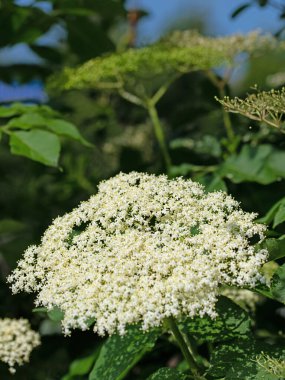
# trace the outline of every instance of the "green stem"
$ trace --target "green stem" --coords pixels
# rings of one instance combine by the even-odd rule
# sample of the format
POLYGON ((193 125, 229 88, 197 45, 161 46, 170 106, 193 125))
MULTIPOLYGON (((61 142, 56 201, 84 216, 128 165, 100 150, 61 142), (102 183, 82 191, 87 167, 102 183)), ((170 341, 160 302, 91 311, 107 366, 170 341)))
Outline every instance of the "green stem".
POLYGON ((160 147, 161 152, 163 156, 167 170, 168 172, 171 166, 171 159, 168 150, 166 142, 165 136, 162 125, 161 125, 157 111, 155 105, 152 101, 147 101, 146 104, 146 108, 147 110, 153 125, 155 134, 160 147))
MULTIPOLYGON (((231 121, 229 113, 223 108, 223 120, 225 128, 229 141, 231 141, 231 142, 235 140, 235 135, 233 130, 231 121)), ((222 98, 224 98, 226 94, 225 95, 224 87, 220 87, 219 89, 218 87, 219 92, 219 96, 222 98)))
POLYGON ((180 348, 183 355, 185 359, 188 364, 191 371, 195 379, 203 379, 199 373, 199 368, 196 363, 192 355, 189 350, 187 345, 174 319, 170 317, 170 318, 167 319, 167 324, 180 348))
MULTIPOLYGON (((207 71, 207 76, 216 87, 217 88, 219 93, 219 97, 222 99, 226 96, 225 89, 226 82, 222 80, 219 80, 215 74, 211 71, 209 71, 211 70, 207 71)), ((224 106, 223 109, 223 120, 228 139, 230 142, 234 142, 235 138, 235 136, 230 117, 229 113, 225 111, 224 106)))

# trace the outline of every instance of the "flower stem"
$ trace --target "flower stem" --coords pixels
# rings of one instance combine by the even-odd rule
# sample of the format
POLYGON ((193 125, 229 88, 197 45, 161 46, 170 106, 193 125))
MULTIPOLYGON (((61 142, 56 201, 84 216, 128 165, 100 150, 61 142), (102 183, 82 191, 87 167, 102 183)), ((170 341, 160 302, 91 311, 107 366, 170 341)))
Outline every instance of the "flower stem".
POLYGON ((165 136, 162 125, 161 125, 157 111, 154 103, 151 100, 146 103, 146 108, 147 110, 153 125, 155 134, 160 147, 161 152, 166 166, 168 172, 171 166, 171 159, 168 150, 166 142, 165 136))
MULTIPOLYGON (((231 121, 229 113, 223 108, 222 112, 223 114, 223 120, 224 124, 228 139, 231 142, 235 140, 235 135, 233 130, 231 121)), ((219 87, 221 88, 218 88, 219 92, 219 95, 222 99, 226 96, 225 91, 223 87, 219 87)))
MULTIPOLYGON (((208 72, 207 70, 207 76, 216 87, 218 91, 219 95, 219 96, 222 100, 226 95, 225 90, 226 81, 220 80, 218 78, 210 69, 208 72)), ((235 136, 230 117, 229 113, 225 111, 224 106, 222 110, 223 116, 223 121, 226 132, 228 139, 230 142, 234 142, 235 138, 235 136)))
POLYGON ((174 319, 170 317, 170 318, 167 319, 167 324, 180 348, 183 355, 185 359, 188 364, 191 371, 195 379, 203 379, 199 373, 199 368, 196 363, 192 355, 189 350, 187 345, 174 319))

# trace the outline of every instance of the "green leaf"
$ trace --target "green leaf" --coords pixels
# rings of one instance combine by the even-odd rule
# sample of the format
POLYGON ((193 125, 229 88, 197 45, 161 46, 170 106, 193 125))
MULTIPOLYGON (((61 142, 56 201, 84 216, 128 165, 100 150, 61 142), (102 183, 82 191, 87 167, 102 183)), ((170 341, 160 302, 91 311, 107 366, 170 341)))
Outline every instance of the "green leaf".
POLYGON ((63 319, 64 315, 64 313, 57 307, 55 307, 51 310, 49 310, 45 307, 39 307, 33 309, 32 312, 37 313, 46 313, 49 319, 55 322, 59 322, 63 319))
POLYGON ((45 117, 45 116, 38 112, 34 113, 30 112, 22 115, 9 121, 6 125, 10 129, 14 128, 21 129, 46 128, 50 131, 57 135, 67 137, 75 140, 81 143, 86 146, 92 146, 92 144, 88 143, 82 136, 74 124, 71 123, 62 119, 45 117))
POLYGON ((206 175, 200 176, 195 177, 195 181, 196 180, 200 183, 205 186, 205 188, 206 192, 210 192, 217 191, 221 190, 226 192, 227 191, 227 187, 224 181, 219 175, 214 174, 212 175, 206 175))
POLYGON ((258 222, 262 223, 269 224, 274 220, 275 216, 278 211, 280 206, 284 204, 285 206, 285 197, 281 199, 271 207, 271 208, 266 214, 266 215, 261 218, 258 219, 258 222))
POLYGON ((95 361, 98 357, 100 351, 99 347, 91 354, 83 358, 77 359, 72 362, 70 366, 69 371, 62 379, 63 380, 72 380, 74 377, 79 376, 85 375, 89 373, 95 361))
POLYGON ((37 127, 44 126, 45 124, 45 118, 41 115, 38 113, 26 113, 22 115, 9 121, 6 125, 10 128, 27 129, 31 129, 37 127))
POLYGON ((251 321, 247 313, 242 308, 226 297, 221 296, 216 305, 216 309, 218 316, 215 320, 207 316, 200 318, 201 317, 188 318, 180 324, 182 329, 186 333, 188 333, 198 339, 205 342, 220 342, 230 340, 234 338, 246 339, 251 329, 251 321))
POLYGON ((10 133, 10 143, 11 153, 17 155, 21 155, 49 166, 57 167, 60 151, 60 142, 57 136, 50 132, 39 130, 33 130, 29 131, 16 131, 10 133))
POLYGON ((152 350, 159 335, 159 331, 155 330, 147 332, 143 332, 140 328, 140 326, 132 326, 127 329, 126 335, 122 336, 116 334, 109 337, 102 347, 98 358, 92 371, 89 376, 89 380, 122 380, 130 370, 143 356, 147 352, 152 350))
POLYGON ((276 260, 285 256, 285 239, 284 237, 280 239, 278 239, 270 238, 265 240, 260 244, 258 246, 259 249, 267 249, 269 253, 269 261, 276 260))
POLYGON ((51 131, 58 135, 68 137, 77 141, 78 141, 84 145, 90 147, 94 146, 84 139, 74 124, 71 123, 64 120, 58 119, 53 119, 47 120, 46 118, 45 123, 45 124, 48 128, 51 131))
POLYGON ((201 154, 208 155, 206 156, 220 157, 222 153, 222 151, 221 144, 219 140, 213 136, 209 135, 204 135, 201 139, 197 140, 192 139, 188 137, 189 138, 179 138, 175 139, 170 142, 170 148, 173 149, 177 149, 182 148, 192 150, 196 153, 201 154))
POLYGON ((266 369, 260 366, 257 361, 258 356, 263 353, 275 358, 285 358, 285 347, 280 347, 272 346, 268 344, 250 339, 242 342, 238 341, 234 341, 229 344, 219 346, 214 352, 210 362, 211 366, 208 372, 210 376, 216 379, 234 380, 280 380, 280 377, 267 372, 266 369))
POLYGON ((58 322, 62 320, 64 316, 64 314, 58 307, 54 307, 53 309, 47 312, 48 317, 53 321, 56 322, 58 322))
POLYGON ((275 215, 274 219, 273 228, 277 227, 277 226, 285 221, 285 200, 283 200, 283 201, 279 206, 275 215))
POLYGON ((170 172, 169 174, 171 178, 174 178, 178 176, 186 176, 190 173, 194 171, 195 167, 194 165, 186 163, 183 163, 179 165, 172 165, 170 168, 170 172))
POLYGON ((22 103, 20 103, 16 102, 9 106, 0 106, 0 118, 9 118, 13 116, 27 114, 39 114, 46 117, 49 116, 49 117, 58 116, 58 113, 46 105, 26 105, 22 103))
POLYGON ((39 307, 32 309, 32 312, 37 313, 47 313, 47 311, 48 311, 46 307, 39 307))
POLYGON ((172 368, 160 368, 160 369, 149 377, 148 376, 147 380, 186 380, 191 378, 182 372, 172 368))
POLYGON ((72 51, 78 55, 82 61, 85 61, 108 51, 112 51, 114 49, 114 45, 106 32, 92 21, 85 17, 84 18, 78 17, 75 23, 73 18, 67 17, 65 20, 65 24, 68 34, 67 39, 72 51), (96 35, 96 43, 94 43, 94 35, 96 35))
POLYGON ((285 264, 281 265, 274 274, 272 278, 271 286, 270 290, 273 297, 280 302, 285 303, 285 264))
POLYGON ((19 103, 15 103, 11 106, 1 106, 0 109, 0 118, 6 118, 11 117, 20 113, 21 113, 21 108, 25 107, 23 106, 19 103))
POLYGON ((231 15, 231 18, 235 18, 236 17, 246 9, 250 7, 253 4, 249 3, 246 3, 240 6, 236 9, 235 10, 231 15))
POLYGON ((23 231, 26 227, 24 223, 11 219, 3 219, 1 220, 0 221, 0 234, 6 234, 15 233, 23 231))
MULTIPOLYGON (((246 145, 242 147, 241 152, 228 157, 225 162, 221 166, 219 174, 230 179, 232 182, 237 183, 248 181, 249 182, 255 182, 263 184, 268 184, 277 180, 280 176, 271 165, 272 157, 274 153, 273 148, 269 145, 260 145, 257 147, 246 145)), ((278 152, 280 156, 280 159, 285 160, 285 152, 278 152)))

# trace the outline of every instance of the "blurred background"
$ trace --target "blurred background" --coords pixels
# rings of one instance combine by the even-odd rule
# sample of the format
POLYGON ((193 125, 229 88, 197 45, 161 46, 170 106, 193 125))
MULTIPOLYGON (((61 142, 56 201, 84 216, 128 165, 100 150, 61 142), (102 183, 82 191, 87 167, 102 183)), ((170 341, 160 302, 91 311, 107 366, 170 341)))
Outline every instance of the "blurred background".
MULTIPOLYGON (((50 320, 40 313, 32 313, 33 297, 22 295, 13 296, 5 281, 7 275, 30 244, 38 243, 44 230, 57 215, 62 215, 93 194, 99 181, 110 177, 121 171, 128 172, 134 170, 156 173, 165 172, 150 122, 143 109, 129 104, 115 94, 103 93, 96 90, 71 91, 64 93, 49 93, 45 87, 49 76, 60 71, 67 66, 75 66, 97 56, 150 44, 174 30, 181 29, 195 29, 204 35, 219 36, 236 33, 245 33, 256 29, 274 34, 281 39, 285 25, 285 1, 207 0, 202 1, 186 0, 130 0, 125 2, 113 0, 52 0, 48 1, 2 0, 0 4, 0 104, 7 107, 17 101, 27 104, 47 104, 60 113, 64 119, 74 123, 83 135, 94 147, 87 147, 67 139, 62 141, 62 150, 59 168, 50 167, 10 153, 7 137, 3 136, 0 149, 0 298, 0 317, 28 317, 34 328, 39 329, 43 337, 43 345, 33 354, 31 365, 19 369, 15 375, 9 376, 5 366, 0 366, 0 379, 43 380, 62 379, 72 360, 85 354, 100 342, 91 332, 75 332, 68 338, 61 336, 59 322, 50 320)), ((177 167, 189 163, 202 166, 214 165, 223 159, 223 131, 220 105, 214 100, 217 90, 200 72, 185 75, 172 85, 171 89, 157 106, 171 149, 172 160, 177 167)), ((228 91, 232 95, 244 95, 255 82, 263 89, 271 88, 273 75, 284 71, 284 53, 276 52, 257 59, 252 58, 238 68, 232 77, 228 91)), ((225 179, 217 187, 227 190, 241 201, 245 209, 263 214, 281 197, 284 180, 275 185, 273 193, 271 186, 248 182, 237 184, 225 179)), ((267 319, 264 307, 260 329, 268 328, 277 331, 284 322, 278 313, 267 319)), ((240 133, 243 143, 253 138, 248 121, 234 118, 234 125, 240 133)), ((186 170, 185 174, 206 184, 211 178, 206 174, 186 170)), ((147 358, 151 368, 163 361, 167 351, 147 358)), ((269 138, 280 147, 284 146, 284 140, 269 138)), ((130 375, 129 379, 144 379, 143 374, 130 375)), ((259 129, 253 125, 260 140, 259 129)), ((0 127, 6 123, 2 120, 0 127)))

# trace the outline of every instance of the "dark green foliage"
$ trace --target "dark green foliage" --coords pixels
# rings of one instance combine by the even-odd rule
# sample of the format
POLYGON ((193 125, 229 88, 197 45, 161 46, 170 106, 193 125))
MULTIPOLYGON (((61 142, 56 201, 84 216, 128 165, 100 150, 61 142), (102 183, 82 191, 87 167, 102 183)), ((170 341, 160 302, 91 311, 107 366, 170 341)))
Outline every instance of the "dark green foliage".
POLYGON ((237 338, 246 340, 251 329, 251 320, 246 312, 232 301, 225 297, 220 297, 217 303, 216 308, 218 315, 216 319, 212 319, 209 317, 186 319, 181 325, 184 332, 194 337, 203 342, 218 342, 230 340, 237 338))
POLYGON ((257 361, 259 356, 264 353, 272 357, 284 359, 285 355, 285 347, 274 347, 268 344, 249 339, 248 341, 242 342, 234 341, 230 344, 218 346, 211 359, 211 366, 208 372, 212 378, 218 379, 223 378, 227 380, 233 380, 231 379, 242 380, 280 380, 280 377, 269 373, 259 365, 257 361))
POLYGON ((279 301, 283 303, 285 303, 285 264, 282 265, 282 266, 278 268, 276 272, 275 272, 271 282, 271 292, 274 298, 279 301))
POLYGON ((109 36, 108 32, 114 23, 124 16, 125 12, 122 2, 118 0, 110 0, 107 5, 102 1, 79 0, 71 1, 53 0, 46 3, 51 6, 51 11, 46 12, 38 5, 36 1, 23 7, 14 1, 2 1, 0 5, 0 22, 3 33, 1 33, 0 42, 0 47, 22 43, 27 43, 34 52, 42 59, 42 63, 27 64, 23 67, 20 62, 6 67, 1 71, 0 78, 7 81, 14 80, 14 74, 19 80, 33 79, 36 73, 44 77, 54 69, 60 67, 64 60, 71 60, 77 62, 82 62, 87 59, 106 52, 114 50, 115 47, 109 36), (66 31, 67 39, 65 48, 59 44, 55 44, 55 46, 44 46, 38 43, 37 39, 50 30, 49 28, 62 25, 66 31), (96 36, 96 43, 94 43, 94 36, 96 36))
POLYGON ((94 367, 89 376, 89 380, 122 380, 131 369, 148 351, 152 350, 159 335, 162 332, 158 330, 146 332, 143 332, 139 326, 133 326, 128 328, 126 334, 122 336, 118 335, 114 335, 107 339, 101 348, 100 353, 94 367))
POLYGON ((167 368, 162 368, 157 371, 157 372, 150 376, 147 380, 185 380, 189 379, 189 376, 175 369, 167 368))

